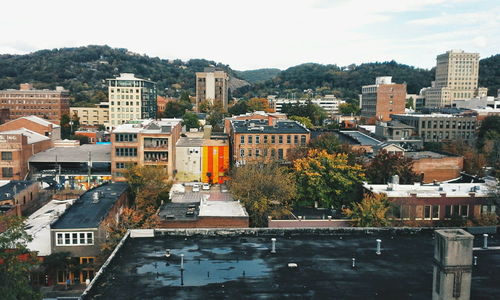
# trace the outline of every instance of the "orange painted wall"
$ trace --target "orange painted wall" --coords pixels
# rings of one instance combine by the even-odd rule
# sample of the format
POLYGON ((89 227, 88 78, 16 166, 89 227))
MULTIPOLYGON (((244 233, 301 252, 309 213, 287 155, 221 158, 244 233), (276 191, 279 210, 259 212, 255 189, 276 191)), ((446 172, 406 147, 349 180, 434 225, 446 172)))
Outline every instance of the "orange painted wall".
POLYGON ((202 179, 201 177, 202 182, 215 183, 223 183, 226 179, 229 168, 229 146, 203 146, 202 149, 202 179), (207 172, 211 174, 210 178, 207 176, 207 172))

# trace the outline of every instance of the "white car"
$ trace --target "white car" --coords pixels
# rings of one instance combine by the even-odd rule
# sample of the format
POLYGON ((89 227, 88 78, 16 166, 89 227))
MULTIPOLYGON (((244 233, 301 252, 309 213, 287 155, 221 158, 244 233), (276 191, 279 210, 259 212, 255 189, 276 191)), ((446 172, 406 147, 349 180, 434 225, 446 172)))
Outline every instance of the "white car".
POLYGON ((202 188, 204 190, 210 190, 210 184, 208 183, 203 183, 202 188))
POLYGON ((196 185, 193 185, 192 191, 195 192, 199 192, 200 190, 200 185, 198 184, 194 184, 196 185))

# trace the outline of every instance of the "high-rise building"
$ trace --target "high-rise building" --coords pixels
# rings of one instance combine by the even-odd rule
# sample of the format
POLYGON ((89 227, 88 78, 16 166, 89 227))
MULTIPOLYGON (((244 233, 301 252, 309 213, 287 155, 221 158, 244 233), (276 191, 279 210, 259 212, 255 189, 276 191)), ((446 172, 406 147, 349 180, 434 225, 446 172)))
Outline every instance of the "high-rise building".
POLYGON ((406 96, 406 84, 400 84, 392 83, 392 76, 385 76, 383 77, 377 77, 374 85, 363 86, 362 89, 361 117, 368 123, 374 124, 377 121, 391 121, 390 114, 400 114, 405 112, 406 96))
POLYGON ((26 116, 35 116, 43 118, 59 124, 62 116, 65 114, 69 115, 69 91, 59 86, 54 90, 47 90, 49 89, 40 90, 34 89, 32 85, 27 83, 21 84, 19 90, 12 89, 2 90, 0 92, 0 109, 9 109, 10 115, 10 119, 14 119, 26 116))
POLYGON ((137 78, 132 73, 121 73, 119 77, 112 79, 107 79, 108 84, 109 110, 109 114, 110 126, 113 128, 130 120, 144 119, 151 118, 156 118, 157 108, 157 97, 156 84, 149 80, 137 78))
POLYGON ((204 72, 196 72, 196 107, 198 108, 200 103, 204 101, 209 101, 212 105, 220 103, 225 111, 227 111, 228 103, 228 85, 229 77, 227 73, 223 71, 212 68, 205 68, 204 72))
POLYGON ((478 85, 479 63, 479 53, 467 53, 462 50, 450 50, 443 54, 438 55, 436 59, 436 71, 435 80, 430 88, 425 90, 425 107, 431 108, 442 107, 450 107, 455 100, 463 100, 472 98, 486 96, 487 88, 480 88, 478 85))

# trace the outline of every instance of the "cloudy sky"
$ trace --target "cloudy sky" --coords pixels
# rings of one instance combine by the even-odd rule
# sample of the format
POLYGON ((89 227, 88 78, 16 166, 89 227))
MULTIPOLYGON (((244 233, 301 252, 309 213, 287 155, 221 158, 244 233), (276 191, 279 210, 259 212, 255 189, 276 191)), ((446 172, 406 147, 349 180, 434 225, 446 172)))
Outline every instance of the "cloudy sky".
POLYGON ((10 1, 2 3, 0 22, 0 53, 23 54, 38 50, 95 44, 126 48, 133 52, 172 59, 204 58, 228 64, 234 69, 242 70, 269 67, 284 68, 307 62, 313 62, 345 66, 354 63, 394 60, 403 63, 425 68, 434 67, 436 55, 450 49, 461 49, 471 52, 479 52, 482 58, 500 53, 500 1, 496 0, 245 0, 140 0, 89 0, 81 1, 59 0, 10 1))

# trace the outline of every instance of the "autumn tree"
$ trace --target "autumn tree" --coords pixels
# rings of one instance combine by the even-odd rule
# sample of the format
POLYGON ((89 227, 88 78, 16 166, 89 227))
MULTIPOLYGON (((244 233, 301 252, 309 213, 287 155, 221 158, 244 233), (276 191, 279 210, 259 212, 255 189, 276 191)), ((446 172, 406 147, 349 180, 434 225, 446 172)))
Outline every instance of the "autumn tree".
POLYGON ((310 149, 323 150, 330 154, 341 153, 347 154, 348 158, 348 163, 351 165, 362 164, 362 158, 365 151, 352 149, 350 145, 346 143, 341 143, 337 136, 333 133, 326 133, 318 136, 310 141, 309 146, 310 149))
POLYGON ((302 124, 307 128, 310 129, 314 127, 314 126, 311 121, 308 117, 294 116, 292 116, 288 119, 296 121, 302 124))
POLYGON ((347 204, 359 193, 361 184, 365 177, 361 165, 349 165, 347 154, 330 154, 324 150, 309 150, 307 157, 295 160, 293 164, 293 168, 296 176, 298 195, 296 205, 312 207, 316 203, 321 207, 327 208, 332 207, 339 210, 343 204, 347 204))
POLYGON ((41 295, 31 287, 29 280, 30 272, 37 264, 36 258, 36 254, 30 252, 26 244, 33 239, 25 231, 24 219, 19 217, 0 215, 0 228, 4 230, 0 234, 0 298, 8 300, 27 299, 40 299, 41 295))
POLYGON ((209 113, 211 110, 213 106, 211 102, 208 100, 202 100, 198 105, 198 112, 205 113, 209 113))
POLYGON ((274 164, 249 164, 234 169, 228 184, 232 194, 236 199, 241 201, 249 214, 251 226, 263 227, 267 225, 267 220, 268 216, 275 217, 279 217, 289 213, 292 199, 294 199, 296 193, 294 176, 289 172, 287 168, 274 164))
POLYGON ((222 131, 222 124, 224 117, 224 113, 223 108, 221 103, 220 102, 213 105, 208 113, 208 116, 206 120, 208 124, 213 126, 215 132, 216 131, 222 131))
POLYGON ((268 111, 269 107, 269 103, 267 99, 265 98, 251 98, 248 102, 248 110, 253 111, 268 111))
POLYGON ((132 166, 129 166, 125 172, 124 175, 131 188, 132 194, 135 198, 134 205, 138 211, 144 211, 149 208, 158 208, 164 201, 168 200, 168 195, 172 183, 171 182, 166 168, 159 166, 141 166, 136 165, 132 166))
POLYGON ((351 218, 355 221, 355 226, 362 227, 380 227, 389 226, 390 222, 388 218, 388 214, 391 208, 391 204, 388 200, 386 194, 380 193, 382 194, 366 194, 360 202, 355 202, 351 203, 352 208, 346 208, 342 211, 345 215, 351 218))
POLYGON ((382 150, 376 155, 368 165, 366 169, 366 174, 368 181, 374 184, 385 184, 389 182, 393 175, 398 175, 400 184, 412 184, 421 181, 421 176, 413 171, 413 159, 405 157, 400 153, 390 153, 384 150, 382 150))
POLYGON ((454 141, 454 142, 443 144, 443 151, 464 157, 464 161, 463 170, 469 174, 482 176, 485 175, 484 170, 487 163, 487 155, 481 152, 476 148, 472 146, 463 140, 454 141))

